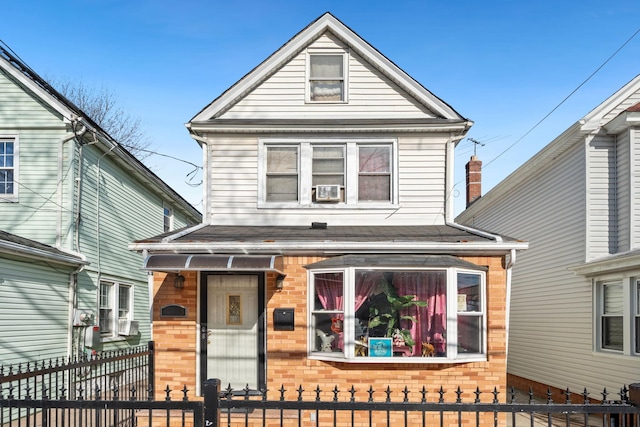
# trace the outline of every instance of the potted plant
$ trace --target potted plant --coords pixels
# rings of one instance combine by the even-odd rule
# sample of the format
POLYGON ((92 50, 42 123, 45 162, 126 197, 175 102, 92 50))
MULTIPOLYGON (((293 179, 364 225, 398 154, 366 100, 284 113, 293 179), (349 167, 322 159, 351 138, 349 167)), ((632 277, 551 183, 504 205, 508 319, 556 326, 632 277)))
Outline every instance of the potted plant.
POLYGON ((428 302, 416 300, 414 295, 398 296, 394 287, 386 282, 383 292, 386 296, 387 304, 380 306, 375 305, 370 307, 369 312, 369 319, 368 326, 370 330, 383 324, 385 328, 385 337, 393 338, 393 344, 397 346, 407 345, 411 350, 415 344, 409 330, 400 327, 401 320, 408 320, 412 322, 416 321, 415 316, 405 315, 401 315, 402 310, 413 306, 420 307, 426 307, 428 302))

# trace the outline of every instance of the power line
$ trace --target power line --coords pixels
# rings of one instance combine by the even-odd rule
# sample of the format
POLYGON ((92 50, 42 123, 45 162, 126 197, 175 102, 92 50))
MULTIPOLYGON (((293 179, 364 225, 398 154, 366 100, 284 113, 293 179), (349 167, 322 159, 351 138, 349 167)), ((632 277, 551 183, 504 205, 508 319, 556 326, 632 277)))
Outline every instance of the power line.
POLYGON ((594 76, 614 57, 640 32, 640 28, 630 37, 592 73, 548 113, 524 134, 512 144, 499 154, 483 166, 483 170, 487 166, 492 163, 521 141, 542 123, 562 105, 585 84, 594 76))

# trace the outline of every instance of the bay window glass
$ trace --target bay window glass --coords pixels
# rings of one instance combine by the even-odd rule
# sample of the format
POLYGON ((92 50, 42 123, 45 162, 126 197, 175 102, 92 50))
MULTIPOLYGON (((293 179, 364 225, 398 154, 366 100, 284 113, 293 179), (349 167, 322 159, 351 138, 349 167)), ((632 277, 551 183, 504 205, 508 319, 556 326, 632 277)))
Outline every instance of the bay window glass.
POLYGON ((348 268, 339 272, 313 272, 311 277, 313 292, 311 351, 320 357, 326 356, 372 362, 381 361, 380 357, 404 358, 408 361, 414 358, 460 359, 470 355, 481 356, 484 352, 484 325, 483 274, 475 272, 458 272, 454 269, 417 270, 348 268), (454 297, 458 291, 458 309, 450 313, 454 303, 448 297, 454 297), (461 306, 462 294, 467 305, 461 306))
POLYGON ((601 344, 603 349, 622 351, 624 343, 623 306, 624 301, 623 294, 623 286, 621 281, 601 282, 601 313, 600 317, 601 321, 600 325, 601 329, 601 344))
POLYGON ((389 201, 391 192, 391 146, 360 146, 358 156, 359 171, 358 172, 358 199, 361 201, 389 201))
POLYGON ((457 273, 457 307, 458 329, 458 340, 457 345, 459 353, 481 353, 483 345, 481 340, 482 336, 481 331, 482 331, 483 311, 481 293, 481 278, 478 274, 464 273, 457 273))
POLYGON ((310 101, 319 102, 341 102, 345 100, 344 93, 344 84, 345 80, 344 67, 344 54, 311 54, 309 57, 309 97, 310 101))
POLYGON ((344 298, 344 276, 342 272, 330 273, 319 273, 315 275, 315 294, 314 305, 312 315, 316 341, 315 351, 330 352, 342 350, 343 346, 344 298))
POLYGON ((267 150, 266 179, 266 201, 298 201, 298 146, 292 146, 282 147, 280 146, 269 146, 267 150))

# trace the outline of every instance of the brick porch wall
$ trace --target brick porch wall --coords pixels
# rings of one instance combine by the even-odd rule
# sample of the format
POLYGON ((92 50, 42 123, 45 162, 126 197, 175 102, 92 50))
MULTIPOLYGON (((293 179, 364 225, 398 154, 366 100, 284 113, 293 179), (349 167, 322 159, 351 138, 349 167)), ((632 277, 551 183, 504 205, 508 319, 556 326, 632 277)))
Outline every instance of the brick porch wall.
MULTIPOLYGON (((437 391, 441 386, 451 396, 459 385, 463 391, 462 399, 473 399, 476 387, 483 391, 482 401, 490 401, 494 397, 488 393, 496 388, 500 393, 500 401, 506 399, 506 347, 505 343, 506 301, 505 273, 502 257, 465 257, 466 261, 490 267, 487 275, 488 331, 488 358, 486 362, 423 364, 405 364, 397 363, 375 364, 330 362, 307 359, 307 271, 304 266, 324 259, 319 257, 284 257, 286 276, 282 290, 275 288, 275 274, 268 273, 266 290, 267 318, 267 388, 273 391, 283 386, 293 394, 300 384, 308 391, 317 386, 329 393, 335 387, 346 392, 352 385, 362 393, 371 386, 380 394, 388 386, 397 394, 406 387, 415 394, 425 386, 430 400, 437 399, 437 391), (273 309, 295 307, 295 331, 273 331, 273 309)), ((184 386, 193 391, 196 386, 197 295, 196 290, 197 276, 195 272, 184 273, 186 279, 184 289, 178 290, 173 287, 173 278, 160 273, 155 274, 154 335, 157 351, 156 388, 164 389, 167 385, 176 391, 184 386), (169 304, 179 304, 188 308, 187 319, 160 319, 160 307, 169 304)))

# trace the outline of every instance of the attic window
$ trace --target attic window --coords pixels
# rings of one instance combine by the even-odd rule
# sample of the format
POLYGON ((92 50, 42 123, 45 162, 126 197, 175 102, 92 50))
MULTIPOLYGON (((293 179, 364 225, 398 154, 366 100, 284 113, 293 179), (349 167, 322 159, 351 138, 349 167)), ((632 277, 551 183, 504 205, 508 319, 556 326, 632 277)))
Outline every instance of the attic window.
POLYGON ((346 101, 346 53, 342 52, 324 52, 320 53, 310 53, 308 56, 308 100, 311 102, 324 102, 333 103, 346 101))

